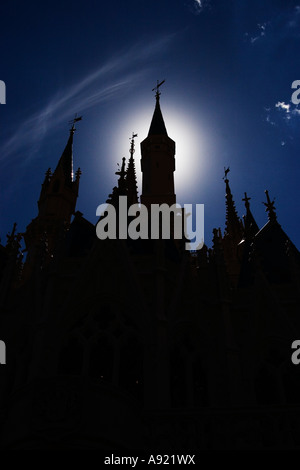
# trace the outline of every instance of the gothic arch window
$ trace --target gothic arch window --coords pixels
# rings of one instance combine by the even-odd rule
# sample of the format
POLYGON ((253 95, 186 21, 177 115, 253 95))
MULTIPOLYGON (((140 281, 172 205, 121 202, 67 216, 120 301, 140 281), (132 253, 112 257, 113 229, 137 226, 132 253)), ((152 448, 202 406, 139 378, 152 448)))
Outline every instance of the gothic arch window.
POLYGON ((59 373, 78 375, 86 375, 95 380, 105 380, 111 382, 116 386, 120 385, 125 389, 137 397, 142 394, 142 372, 143 354, 142 343, 139 339, 137 326, 134 321, 132 310, 125 306, 115 304, 102 299, 90 310, 90 313, 77 322, 62 349, 59 358, 59 373))

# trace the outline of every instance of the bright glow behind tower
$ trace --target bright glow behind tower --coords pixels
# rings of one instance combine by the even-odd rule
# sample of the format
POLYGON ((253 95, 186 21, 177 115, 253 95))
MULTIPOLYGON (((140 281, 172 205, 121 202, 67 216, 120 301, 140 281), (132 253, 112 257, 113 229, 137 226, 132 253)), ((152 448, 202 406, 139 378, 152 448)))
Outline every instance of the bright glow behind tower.
MULTIPOLYGON (((191 199, 191 193, 194 192, 199 184, 204 182, 207 169, 206 147, 204 134, 201 130, 201 122, 199 125, 199 120, 193 119, 193 115, 176 107, 164 104, 163 99, 161 102, 161 108, 164 120, 169 137, 175 141, 176 147, 175 161, 176 165, 176 169, 174 174, 175 188, 178 203, 189 202, 182 199, 191 199)), ((154 106, 145 108, 145 103, 141 103, 139 107, 120 116, 119 127, 117 124, 115 132, 118 137, 112 146, 112 154, 118 158, 112 161, 112 166, 111 171, 116 171, 116 167, 117 161, 121 162, 122 157, 125 156, 127 161, 129 157, 130 137, 133 131, 139 135, 135 140, 135 153, 134 155, 140 195, 141 191, 142 176, 140 162, 141 157, 140 144, 148 135, 150 125, 154 110, 154 106)))

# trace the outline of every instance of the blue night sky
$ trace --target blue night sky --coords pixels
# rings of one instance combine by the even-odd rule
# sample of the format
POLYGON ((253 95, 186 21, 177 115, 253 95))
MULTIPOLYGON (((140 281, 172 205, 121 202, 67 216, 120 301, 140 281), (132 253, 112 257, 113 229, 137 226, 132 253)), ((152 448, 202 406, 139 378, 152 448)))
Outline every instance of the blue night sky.
POLYGON ((80 166, 82 173, 77 207, 89 221, 96 223, 96 206, 104 203, 116 182, 117 162, 129 155, 129 138, 133 132, 137 133, 135 158, 139 185, 141 181, 140 164, 140 143, 147 135, 155 104, 153 89, 157 80, 167 80, 162 87, 161 106, 169 136, 176 142, 176 161, 175 184, 178 203, 205 203, 205 242, 210 246, 213 227, 225 228, 225 186, 222 180, 224 166, 230 166, 229 180, 239 214, 245 214, 242 200, 245 190, 251 198, 251 209, 260 228, 267 220, 264 190, 268 189, 275 202, 279 222, 292 241, 300 248, 300 236, 298 210, 300 195, 299 173, 300 139, 300 108, 291 102, 292 82, 300 78, 300 0, 174 0, 137 0, 105 2, 93 1, 13 1, 1 3, 1 56, 0 79, 6 83, 6 104, 0 106, 0 234, 3 245, 15 220, 21 233, 37 214, 37 202, 46 170, 51 167, 53 171, 68 139, 69 120, 77 113, 83 116, 74 138, 74 172, 80 166))

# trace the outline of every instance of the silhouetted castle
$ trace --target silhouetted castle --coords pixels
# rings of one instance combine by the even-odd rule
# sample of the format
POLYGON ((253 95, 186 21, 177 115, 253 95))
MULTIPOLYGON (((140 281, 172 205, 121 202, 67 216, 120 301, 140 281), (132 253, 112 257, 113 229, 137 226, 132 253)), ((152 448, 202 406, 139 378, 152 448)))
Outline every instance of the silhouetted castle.
MULTIPOLYGON (((220 229, 213 230, 213 245, 210 250, 205 246, 198 252, 186 252, 176 240, 98 240, 94 226, 75 210, 81 170, 73 177, 73 125, 65 148, 54 172, 47 170, 38 202, 38 215, 28 226, 24 234, 16 234, 16 225, 8 236, 6 246, 0 246, 0 333, 7 346, 7 364, 0 366, 0 403, 1 447, 7 449, 65 448, 70 449, 157 449, 179 451, 194 449, 279 448, 300 447, 300 373, 291 361, 291 343, 300 337, 299 305, 300 283, 300 254, 277 221, 274 204, 266 191, 268 220, 260 230, 251 212, 248 197, 244 197, 246 213, 242 222, 237 214, 226 170, 224 179, 226 188, 226 226, 223 234, 220 229), (23 264, 21 249, 22 236, 26 244, 27 256, 23 264)), ((148 136, 141 144, 143 182, 141 200, 146 206, 154 203, 174 204, 175 142, 168 136, 157 91, 155 108, 148 136)), ((138 201, 133 139, 128 164, 124 160, 118 174, 118 183, 107 200, 117 207, 118 195, 127 195, 129 205, 138 201)))

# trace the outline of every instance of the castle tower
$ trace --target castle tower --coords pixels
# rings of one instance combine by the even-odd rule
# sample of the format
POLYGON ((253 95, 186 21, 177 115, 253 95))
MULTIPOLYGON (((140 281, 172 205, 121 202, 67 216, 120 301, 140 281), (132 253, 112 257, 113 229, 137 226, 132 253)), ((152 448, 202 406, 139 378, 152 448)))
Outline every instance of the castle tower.
POLYGON ((141 203, 145 205, 149 208, 151 204, 161 204, 165 203, 169 205, 176 203, 176 197, 174 187, 175 155, 175 142, 168 136, 160 106, 160 95, 159 88, 162 82, 156 86, 156 104, 149 131, 147 138, 141 142, 141 169, 143 174, 141 203))
POLYGON ((77 169, 75 181, 73 178, 73 137, 75 130, 74 123, 82 118, 75 118, 71 127, 68 141, 55 170, 53 175, 50 168, 47 170, 38 202, 38 216, 27 226, 24 238, 28 253, 26 261, 27 269, 29 265, 32 265, 40 253, 42 245, 46 246, 47 255, 52 257, 71 221, 71 217, 75 210, 76 202, 78 196, 79 182, 81 171, 77 169))

